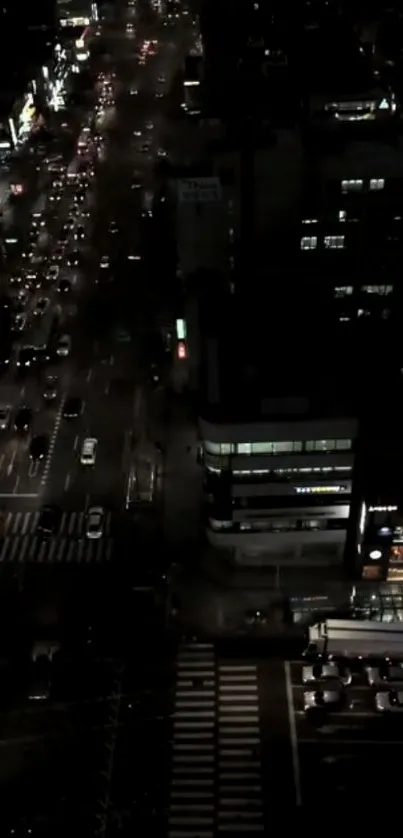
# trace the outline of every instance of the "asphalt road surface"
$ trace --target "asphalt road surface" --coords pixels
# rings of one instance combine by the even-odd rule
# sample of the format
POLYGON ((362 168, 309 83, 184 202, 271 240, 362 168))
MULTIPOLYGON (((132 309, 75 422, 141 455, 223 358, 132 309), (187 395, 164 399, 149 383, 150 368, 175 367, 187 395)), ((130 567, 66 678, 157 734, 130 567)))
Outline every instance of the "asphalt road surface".
MULTIPOLYGON (((172 144, 170 95, 173 79, 194 36, 186 15, 179 15, 165 26, 163 7, 157 13, 145 5, 134 12, 135 33, 127 32, 124 9, 100 31, 98 52, 91 64, 96 81, 97 114, 83 111, 79 149, 45 178, 38 232, 49 231, 52 245, 42 254, 33 240, 32 255, 24 260, 21 254, 10 261, 5 290, 13 296, 15 311, 23 320, 23 330, 16 333, 10 366, 0 383, 0 407, 10 408, 0 439, 0 569, 3 637, 2 670, 7 687, 0 711, 0 745, 7 754, 7 770, 0 779, 2 822, 8 830, 24 829, 34 835, 69 834, 79 824, 86 834, 111 834, 122 824, 166 824, 166 798, 159 792, 168 774, 152 770, 153 753, 143 774, 151 780, 129 796, 118 791, 128 780, 120 759, 124 729, 138 759, 135 737, 153 728, 168 734, 176 642, 165 638, 166 612, 164 595, 138 582, 144 562, 144 539, 140 551, 133 518, 124 514, 126 482, 134 445, 158 458, 154 435, 162 436, 164 379, 157 400, 151 378, 152 365, 161 349, 160 308, 166 313, 166 297, 159 291, 169 285, 162 212, 152 217, 145 207, 145 192, 158 193, 154 165, 164 156, 166 138, 172 144), (34 703, 27 698, 31 673, 30 650, 37 637, 57 638, 61 651, 52 664, 49 698, 34 703), (49 311, 56 314, 47 363, 22 365, 20 351, 47 320, 49 311), (47 502, 61 507, 61 521, 52 538, 42 539, 36 531, 41 510, 47 502), (102 537, 92 540, 86 537, 87 511, 93 505, 102 506, 104 513, 102 537), (92 467, 83 466, 80 456, 85 438, 97 439, 96 460, 92 467), (33 414, 27 431, 17 432, 13 425, 21 407, 28 407, 33 414), (46 450, 40 460, 32 459, 31 442, 37 435, 46 439, 46 450), (47 376, 56 376, 56 398, 45 403, 44 394, 47 376), (64 412, 72 395, 81 401, 77 417, 67 419, 64 412), (70 337, 67 354, 54 352, 64 334, 70 337), (150 258, 152 241, 159 243, 157 260, 150 258), (25 282, 33 264, 38 265, 35 279, 25 282), (156 263, 164 270, 153 289, 156 263), (47 313, 37 313, 45 297, 47 313), (150 690, 158 697, 148 702, 150 690)), ((23 243, 29 242, 34 222, 32 209, 19 217, 23 243)), ((157 495, 151 529, 161 531, 163 504, 157 495)), ((144 733, 141 760, 147 744, 144 733)), ((157 548, 151 539, 149 552, 157 548)))

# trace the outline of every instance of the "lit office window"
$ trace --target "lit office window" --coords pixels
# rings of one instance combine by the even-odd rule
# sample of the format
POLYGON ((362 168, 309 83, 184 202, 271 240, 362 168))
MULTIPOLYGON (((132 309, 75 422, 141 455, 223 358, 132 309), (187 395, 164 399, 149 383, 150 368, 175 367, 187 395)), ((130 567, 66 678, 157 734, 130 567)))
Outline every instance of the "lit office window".
POLYGON ((325 236, 324 241, 324 245, 326 249, 343 249, 345 245, 345 236, 341 235, 335 235, 333 236, 325 236))
POLYGON ((315 236, 306 236, 301 238, 301 240, 300 244, 301 250, 312 250, 317 248, 318 238, 315 236))
POLYGON ((362 287, 362 291, 369 294, 382 295, 382 296, 391 294, 393 291, 393 285, 366 285, 362 287))
POLYGON ((305 450, 313 452, 328 452, 338 450, 350 450, 352 446, 352 440, 344 439, 333 439, 331 440, 311 440, 305 442, 305 450))
POLYGON ((336 286, 334 289, 334 296, 337 298, 343 298, 352 295, 353 291, 353 287, 351 286, 336 286))
POLYGON ((370 180, 369 187, 371 191, 378 191, 383 189, 385 185, 385 179, 381 178, 373 178, 371 179, 370 180))
POLYGON ((342 180, 341 185, 341 189, 344 194, 350 192, 355 192, 359 191, 363 188, 364 182, 362 179, 345 179, 347 180, 342 180))
POLYGON ((234 447, 233 444, 225 443, 219 443, 208 441, 204 441, 203 445, 205 453, 217 456, 223 455, 227 456, 234 452, 233 451, 234 447))

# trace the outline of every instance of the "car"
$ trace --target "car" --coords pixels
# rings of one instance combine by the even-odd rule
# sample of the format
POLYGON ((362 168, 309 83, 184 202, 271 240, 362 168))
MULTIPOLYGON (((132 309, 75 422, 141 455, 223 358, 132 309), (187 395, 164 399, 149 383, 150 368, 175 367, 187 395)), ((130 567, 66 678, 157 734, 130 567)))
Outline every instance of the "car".
POLYGON ((67 244, 68 238, 69 240, 70 231, 68 230, 63 230, 60 232, 59 239, 59 243, 63 245, 67 244))
POLYGON ((396 665, 386 664, 386 663, 379 666, 370 666, 366 667, 366 673, 369 686, 378 686, 384 683, 396 683, 403 682, 403 664, 396 665))
POLYGON ((100 264, 100 268, 102 269, 106 269, 110 267, 110 264, 109 257, 105 255, 101 257, 100 264))
POLYGON ((306 711, 329 709, 336 709, 341 706, 344 696, 341 685, 334 684, 335 686, 328 689, 324 689, 308 690, 304 691, 304 710, 306 711))
POLYGON ((68 419, 74 419, 81 415, 82 411, 82 401, 80 397, 76 396, 67 397, 63 407, 63 418, 68 419))
POLYGON ((51 282, 54 282, 58 280, 60 269, 59 265, 51 265, 46 275, 46 279, 51 282))
POLYGON ((35 350, 31 347, 23 347, 19 349, 16 359, 16 363, 17 367, 21 370, 26 369, 32 366, 36 359, 35 350))
POLYGON ((62 517, 62 510, 58 507, 54 505, 47 505, 42 508, 37 525, 37 532, 42 535, 49 536, 54 535, 59 529, 62 517))
POLYGON ((28 431, 33 419, 33 412, 30 408, 26 406, 21 406, 17 412, 14 421, 14 429, 19 432, 24 432, 28 431))
POLYGON ((55 640, 39 640, 34 641, 31 652, 31 659, 34 664, 39 658, 46 658, 52 663, 55 655, 60 651, 60 643, 55 640))
POLYGON ((375 696, 375 706, 377 711, 380 712, 403 713, 403 692, 393 689, 388 691, 377 692, 375 696))
POLYGON ((104 528, 104 511, 102 507, 91 507, 88 511, 87 515, 86 530, 86 537, 90 539, 98 539, 102 537, 104 528))
POLYGON ((58 377, 54 375, 47 375, 44 381, 42 394, 45 401, 48 402, 54 401, 57 397, 58 393, 58 377))
POLYGON ((15 273, 11 275, 9 280, 11 285, 20 285, 22 282, 22 277, 21 273, 15 273))
POLYGON ((48 451, 49 444, 47 436, 41 435, 37 435, 32 438, 29 449, 29 454, 30 458, 34 461, 38 461, 44 459, 48 451))
POLYGON ((28 290, 24 287, 15 290, 14 288, 10 293, 10 298, 11 304, 15 311, 15 307, 21 304, 24 308, 27 303, 29 298, 29 294, 28 290))
POLYGON ((23 313, 19 313, 15 315, 13 326, 13 331, 17 332, 21 332, 24 331, 27 322, 27 318, 25 314, 23 313))
POLYGON ((53 259, 57 261, 61 261, 63 259, 65 247, 61 244, 58 244, 53 252, 52 257, 53 259))
POLYGON ((80 254, 78 250, 74 250, 72 251, 66 255, 66 265, 69 267, 75 267, 79 265, 80 258, 80 254))
POLYGON ((140 147, 140 152, 143 153, 148 153, 150 150, 150 143, 146 142, 148 143, 142 143, 140 147))
POLYGON ((0 429, 5 431, 8 427, 10 422, 11 410, 11 405, 6 405, 4 406, 0 406, 0 429))
POLYGON ((58 289, 57 287, 58 292, 65 294, 70 292, 72 288, 72 285, 70 280, 66 278, 62 278, 59 282, 58 285, 58 289))
POLYGON ((85 236, 85 231, 83 226, 79 225, 75 231, 74 234, 74 240, 76 241, 80 241, 84 240, 85 236))
POLYGON ((75 219, 73 216, 69 216, 64 226, 64 228, 65 228, 71 231, 75 226, 75 219))
POLYGON ((26 289, 39 288, 41 284, 41 280, 39 276, 36 267, 35 269, 32 265, 25 268, 24 273, 24 285, 26 289))
POLYGON ((117 234, 119 232, 117 224, 115 221, 111 221, 109 225, 108 232, 113 235, 117 234))
POLYGON ((324 663, 320 663, 302 666, 302 682, 304 685, 309 684, 313 684, 319 681, 327 681, 332 680, 336 682, 339 681, 345 685, 350 685, 352 678, 352 674, 350 670, 343 668, 333 661, 331 661, 324 663))
POLYGON ((97 438, 85 438, 83 443, 80 456, 80 460, 82 465, 95 465, 96 459, 96 454, 98 442, 97 438))
POLYGON ((31 664, 31 677, 28 692, 28 701, 45 701, 50 698, 51 686, 51 679, 52 665, 47 656, 44 655, 37 658, 34 663, 31 664))
POLYGON ((70 354, 71 348, 71 337, 66 334, 61 336, 58 340, 56 350, 56 354, 60 357, 66 357, 70 354))
POLYGON ((50 303, 50 299, 46 297, 40 297, 37 301, 33 312, 35 316, 41 316, 45 314, 49 307, 50 303))

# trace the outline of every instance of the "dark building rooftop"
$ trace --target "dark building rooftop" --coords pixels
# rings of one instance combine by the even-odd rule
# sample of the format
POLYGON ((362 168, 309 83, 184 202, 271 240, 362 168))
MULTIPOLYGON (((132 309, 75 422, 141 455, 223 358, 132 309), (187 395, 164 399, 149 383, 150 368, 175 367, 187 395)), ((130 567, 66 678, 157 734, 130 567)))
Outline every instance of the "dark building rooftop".
POLYGON ((397 370, 385 364, 398 341, 387 322, 378 324, 377 341, 371 327, 366 322, 340 323, 330 320, 314 285, 307 287, 304 277, 296 276, 292 287, 268 287, 260 299, 235 301, 233 297, 215 301, 215 315, 211 317, 211 297, 209 323, 204 322, 202 360, 201 416, 212 421, 252 421, 319 418, 349 416, 359 416, 374 398, 374 382, 379 381, 380 386, 387 388, 396 382, 397 370))

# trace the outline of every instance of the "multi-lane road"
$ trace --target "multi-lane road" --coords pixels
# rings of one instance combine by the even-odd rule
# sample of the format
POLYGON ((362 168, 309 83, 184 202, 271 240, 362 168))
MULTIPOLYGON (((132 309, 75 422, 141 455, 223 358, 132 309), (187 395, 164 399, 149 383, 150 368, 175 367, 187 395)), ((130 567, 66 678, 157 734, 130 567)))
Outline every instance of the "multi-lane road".
MULTIPOLYGON (((11 420, 0 441, 0 496, 3 508, 13 513, 13 536, 27 536, 32 530, 16 532, 18 512, 37 512, 45 502, 57 503, 65 510, 82 514, 92 504, 102 504, 109 512, 123 511, 127 461, 130 455, 129 436, 135 427, 138 438, 147 426, 150 365, 153 359, 149 352, 159 311, 150 309, 149 278, 146 259, 147 244, 151 233, 158 241, 158 229, 144 208, 146 191, 156 196, 154 165, 165 153, 164 138, 168 132, 167 104, 173 78, 194 35, 185 17, 166 27, 162 12, 142 20, 142 14, 130 9, 129 21, 133 21, 134 31, 127 30, 125 15, 102 32, 107 58, 94 59, 97 96, 103 107, 88 138, 89 144, 102 141, 102 149, 92 177, 92 161, 84 187, 79 179, 66 179, 52 224, 56 251, 60 229, 75 216, 74 203, 77 191, 85 191, 83 206, 90 218, 81 217, 81 205, 64 247, 65 253, 80 248, 82 263, 78 268, 68 268, 64 255, 59 256, 60 277, 71 281, 71 291, 62 295, 47 284, 33 292, 26 308, 31 312, 42 295, 61 309, 59 333, 71 335, 71 351, 68 358, 53 358, 45 369, 30 370, 21 378, 13 363, 0 385, 0 403, 12 406, 11 420), (23 404, 34 412, 29 434, 21 438, 13 430, 14 415, 23 404), (96 461, 92 469, 83 469, 79 456, 84 438, 92 437, 98 440, 96 461), (30 439, 37 434, 49 440, 46 456, 37 463, 30 458, 30 439), (47 407, 42 396, 45 375, 58 376, 58 397, 47 407), (66 400, 73 395, 81 399, 81 414, 70 422, 63 417, 66 400), (73 232, 79 223, 85 228, 85 241, 76 245, 73 232), (106 268, 99 267, 105 256, 106 268)), ((2 555, 9 558, 10 534, 6 525, 6 539, 2 555)), ((49 252, 48 266, 57 263, 49 252)), ((17 338, 23 346, 24 334, 17 338)), ((91 125, 91 114, 84 121, 91 125)), ((47 211, 51 205, 49 189, 47 211)))

